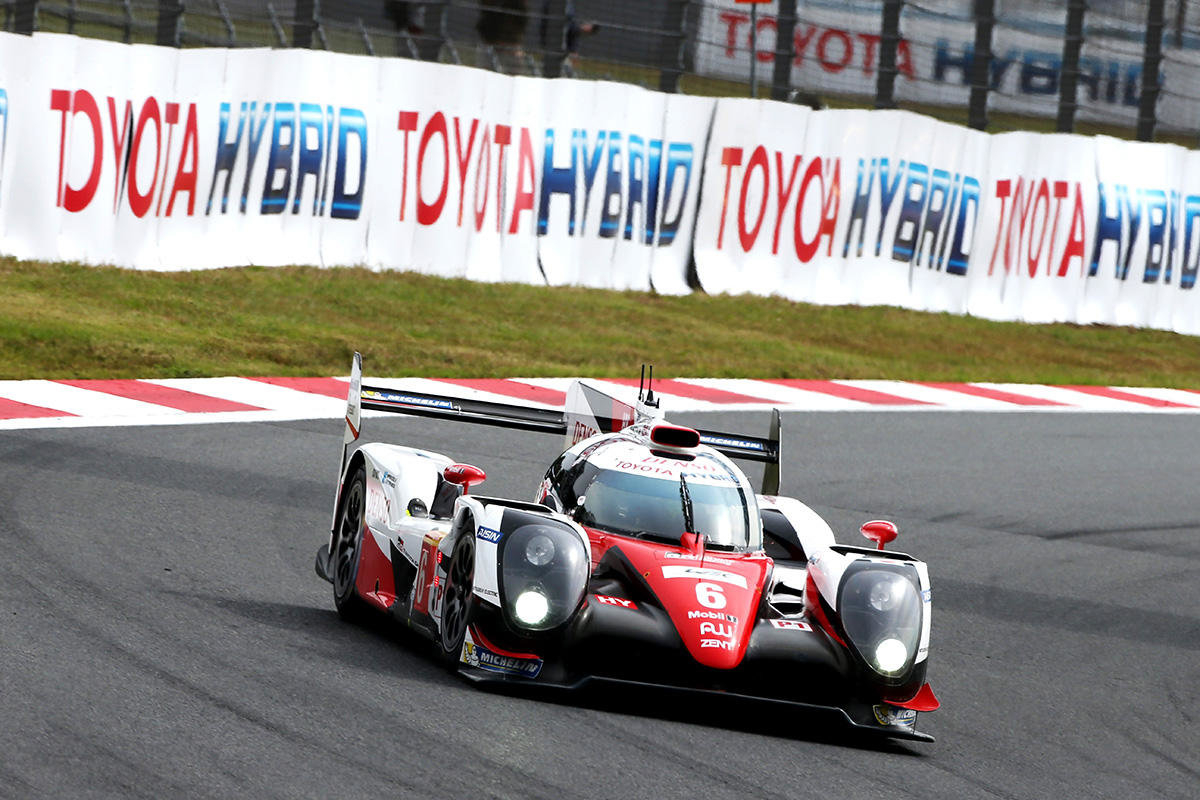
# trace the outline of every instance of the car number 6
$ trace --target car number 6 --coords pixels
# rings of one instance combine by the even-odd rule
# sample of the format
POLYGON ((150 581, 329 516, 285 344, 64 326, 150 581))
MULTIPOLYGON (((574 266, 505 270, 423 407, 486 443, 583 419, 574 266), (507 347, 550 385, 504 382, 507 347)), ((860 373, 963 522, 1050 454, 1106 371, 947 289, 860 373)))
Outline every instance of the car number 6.
POLYGON ((703 582, 696 583, 696 593, 697 601, 702 605, 708 608, 715 609, 723 609, 726 605, 726 598, 723 592, 723 587, 719 584, 703 582))

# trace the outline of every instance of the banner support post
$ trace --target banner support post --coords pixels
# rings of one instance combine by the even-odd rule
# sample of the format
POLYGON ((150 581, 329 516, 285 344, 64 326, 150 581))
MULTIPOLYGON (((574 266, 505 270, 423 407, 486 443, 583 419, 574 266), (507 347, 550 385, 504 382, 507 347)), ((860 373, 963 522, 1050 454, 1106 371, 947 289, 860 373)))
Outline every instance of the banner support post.
POLYGON ((751 5, 751 36, 750 59, 750 85, 751 97, 757 98, 757 77, 756 72, 757 50, 757 3, 751 5))
POLYGON ((995 19, 994 12, 994 0, 975 0, 974 11, 976 34, 971 66, 971 83, 968 116, 968 127, 982 131, 987 129, 987 101, 991 83, 992 42, 995 19))
POLYGON ((1162 43, 1164 23, 1164 0, 1150 0, 1148 5, 1142 74, 1142 88, 1139 104, 1136 138, 1140 141, 1153 141, 1156 124, 1156 109, 1160 88, 1160 69, 1162 58, 1162 43))
POLYGON ((1077 104, 1077 90, 1079 71, 1079 62, 1082 42, 1084 17, 1087 5, 1086 0, 1069 0, 1063 49, 1059 104, 1056 127, 1058 133, 1073 133, 1077 104))

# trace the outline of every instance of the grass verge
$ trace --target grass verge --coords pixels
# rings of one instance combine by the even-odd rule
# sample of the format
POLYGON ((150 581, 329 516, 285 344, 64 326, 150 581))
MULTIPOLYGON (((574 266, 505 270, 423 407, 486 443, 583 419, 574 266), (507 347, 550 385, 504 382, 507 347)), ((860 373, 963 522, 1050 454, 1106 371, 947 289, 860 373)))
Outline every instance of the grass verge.
POLYGON ((368 374, 399 376, 488 377, 541 376, 630 377, 646 361, 663 377, 841 378, 1130 385, 1200 388, 1200 338, 1158 331, 1092 326, 1018 324, 884 307, 824 307, 750 296, 662 296, 646 293, 482 283, 362 269, 246 268, 166 273, 0 259, 0 378, 192 377, 226 375, 345 375, 353 350, 363 351, 368 374))

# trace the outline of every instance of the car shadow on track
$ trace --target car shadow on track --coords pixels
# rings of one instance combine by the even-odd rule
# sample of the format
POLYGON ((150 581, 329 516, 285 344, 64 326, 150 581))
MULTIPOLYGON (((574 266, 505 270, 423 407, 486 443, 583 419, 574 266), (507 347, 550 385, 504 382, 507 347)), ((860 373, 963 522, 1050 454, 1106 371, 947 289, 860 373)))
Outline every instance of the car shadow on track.
POLYGON ((433 660, 430 643, 411 630, 398 625, 381 613, 369 613, 354 624, 342 620, 334 610, 307 605, 258 600, 245 597, 225 597, 202 593, 171 591, 172 595, 198 602, 257 624, 301 635, 295 641, 326 658, 358 668, 366 668, 444 687, 457 685, 457 679, 433 660), (392 647, 380 648, 379 642, 387 642, 392 647))
POLYGON ((493 684, 479 690, 560 705, 612 713, 651 717, 672 721, 807 742, 903 756, 920 757, 926 755, 921 745, 850 729, 836 713, 792 708, 782 709, 775 704, 743 698, 724 698, 706 694, 704 703, 697 703, 694 696, 682 691, 644 687, 594 687, 573 691, 532 686, 493 684))
POLYGON ((776 706, 768 702, 706 695, 704 704, 685 692, 634 686, 611 687, 597 686, 574 691, 519 684, 472 685, 437 663, 431 643, 415 632, 397 624, 382 614, 370 613, 353 625, 340 619, 334 609, 191 592, 169 592, 259 624, 302 635, 305 646, 316 650, 324 657, 355 667, 376 670, 448 689, 458 688, 465 692, 483 692, 569 707, 655 718, 814 743, 897 755, 922 756, 924 747, 847 728, 837 714, 776 706), (377 647, 381 641, 393 646, 386 648, 377 647))

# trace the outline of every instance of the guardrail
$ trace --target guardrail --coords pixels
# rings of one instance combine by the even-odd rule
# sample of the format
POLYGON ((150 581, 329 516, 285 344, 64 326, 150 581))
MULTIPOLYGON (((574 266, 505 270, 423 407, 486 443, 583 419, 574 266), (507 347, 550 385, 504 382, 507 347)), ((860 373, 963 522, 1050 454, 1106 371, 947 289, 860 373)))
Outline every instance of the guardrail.
POLYGON ((1188 0, 1076 0, 1051 4, 1038 0, 778 0, 753 4, 740 0, 346 0, 322 3, 318 0, 3 0, 4 30, 25 33, 42 30, 169 46, 298 47, 463 64, 511 74, 613 79, 673 93, 743 95, 760 82, 758 95, 808 104, 913 109, 985 131, 1028 128, 1109 133, 1151 141, 1159 129, 1194 137, 1200 115, 1200 7, 1188 0))

